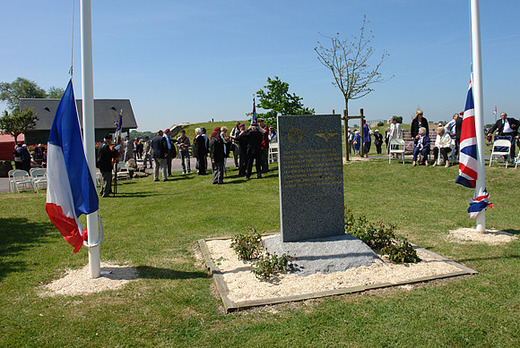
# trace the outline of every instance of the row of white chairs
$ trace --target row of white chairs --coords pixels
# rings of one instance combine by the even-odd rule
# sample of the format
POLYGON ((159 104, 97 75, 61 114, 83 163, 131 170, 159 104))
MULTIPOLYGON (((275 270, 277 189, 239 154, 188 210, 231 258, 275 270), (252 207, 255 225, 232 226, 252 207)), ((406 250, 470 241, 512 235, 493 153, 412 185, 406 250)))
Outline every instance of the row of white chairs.
POLYGON ((31 189, 36 192, 39 192, 41 188, 46 188, 47 184, 47 173, 46 168, 33 168, 28 172, 24 170, 16 169, 8 171, 9 183, 9 188, 10 192, 15 192, 15 189, 19 193, 20 191, 27 190, 31 189))

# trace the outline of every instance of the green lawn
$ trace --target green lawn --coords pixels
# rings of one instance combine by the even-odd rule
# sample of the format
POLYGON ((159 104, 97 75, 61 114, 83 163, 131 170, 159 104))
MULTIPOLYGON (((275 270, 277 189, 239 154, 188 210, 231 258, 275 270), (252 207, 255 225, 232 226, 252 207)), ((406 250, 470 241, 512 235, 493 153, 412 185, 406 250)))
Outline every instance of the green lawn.
MULTIPOLYGON (((243 181, 232 170, 226 179, 227 185, 210 185, 210 176, 181 177, 178 172, 171 182, 153 182, 151 177, 120 185, 118 197, 101 200, 100 210, 105 225, 105 239, 101 249, 102 260, 129 264, 139 269, 139 278, 120 290, 84 296, 41 298, 37 295, 40 285, 63 275, 65 269, 82 267, 87 261, 87 251, 82 249, 76 256, 50 223, 44 210, 45 194, 0 194, 0 346, 212 346, 355 346, 496 346, 511 347, 520 345, 520 315, 519 240, 500 246, 456 244, 445 239, 450 229, 474 226, 465 211, 471 191, 454 183, 458 169, 415 167, 394 162, 377 161, 350 163, 344 167, 346 205, 356 214, 363 213, 371 220, 383 219, 398 226, 399 232, 415 243, 479 271, 479 275, 417 286, 412 290, 395 289, 288 304, 225 315, 207 272, 195 261, 192 251, 199 238, 236 234, 250 224, 260 230, 277 230, 279 226, 278 178, 274 171, 261 180, 243 181)), ((487 213, 487 226, 520 234, 518 195, 519 169, 487 168, 487 187, 496 208, 487 213)))

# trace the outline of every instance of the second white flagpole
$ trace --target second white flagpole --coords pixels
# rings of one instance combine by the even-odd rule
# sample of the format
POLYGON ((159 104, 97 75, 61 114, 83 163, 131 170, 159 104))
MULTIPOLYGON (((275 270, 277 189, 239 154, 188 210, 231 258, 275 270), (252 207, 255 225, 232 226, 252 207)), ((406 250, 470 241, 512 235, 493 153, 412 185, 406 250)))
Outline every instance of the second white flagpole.
MULTIPOLYGON (((475 119, 477 149, 478 175, 475 190, 475 195, 477 195, 485 190, 485 168, 484 151, 483 108, 483 96, 482 73, 481 46, 480 23, 479 4, 479 0, 471 0, 471 24, 473 75, 473 91, 474 97, 475 119)), ((484 234, 486 229, 485 208, 478 216, 476 220, 476 229, 484 234)))
MULTIPOLYGON (((81 60, 82 82, 82 90, 83 138, 86 158, 92 178, 96 178, 95 167, 95 141, 94 118, 93 85, 92 44, 91 15, 91 0, 81 0, 81 9, 80 13, 81 21, 81 60)), ((99 236, 98 215, 97 211, 87 215, 88 245, 94 245, 98 244, 99 236)), ((100 251, 99 245, 88 249, 89 257, 90 278, 96 278, 100 276, 100 251)))

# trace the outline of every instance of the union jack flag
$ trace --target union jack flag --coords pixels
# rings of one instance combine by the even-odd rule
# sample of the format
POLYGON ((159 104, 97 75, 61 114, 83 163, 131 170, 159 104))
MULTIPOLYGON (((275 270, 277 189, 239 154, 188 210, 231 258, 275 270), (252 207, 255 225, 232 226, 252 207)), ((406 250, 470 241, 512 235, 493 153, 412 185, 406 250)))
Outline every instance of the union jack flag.
POLYGON ((460 184, 469 188, 475 188, 478 174, 477 150, 476 141, 475 116, 472 88, 472 82, 470 81, 463 118, 460 141, 460 150, 459 175, 456 180, 456 183, 460 184))
POLYGON ((487 207, 493 208, 493 204, 489 201, 489 195, 485 189, 484 190, 479 192, 477 198, 473 199, 470 198, 470 205, 468 209, 468 213, 470 214, 470 218, 476 218, 480 212, 486 208, 487 207))
MULTIPOLYGON (((478 175, 477 148, 475 121, 474 103, 472 89, 472 82, 470 81, 466 102, 461 132, 460 149, 459 174, 455 182, 469 188, 475 188, 478 175)), ((470 197, 470 205, 467 210, 471 218, 476 218, 481 211, 488 207, 492 208, 492 203, 489 202, 489 195, 485 189, 480 189, 475 199, 470 197)))

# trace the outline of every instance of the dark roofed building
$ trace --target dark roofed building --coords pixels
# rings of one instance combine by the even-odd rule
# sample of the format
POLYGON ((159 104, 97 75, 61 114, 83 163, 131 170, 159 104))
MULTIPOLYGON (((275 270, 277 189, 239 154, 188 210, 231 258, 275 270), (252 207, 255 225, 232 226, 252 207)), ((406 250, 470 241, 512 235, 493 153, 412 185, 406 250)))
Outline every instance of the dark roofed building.
MULTIPOLYGON (((102 141, 105 134, 115 132, 115 121, 121 109, 122 110, 123 120, 122 132, 128 132, 132 129, 137 129, 137 124, 130 101, 127 99, 94 99, 94 106, 95 128, 95 141, 98 142, 102 141)), ((29 98, 22 98, 20 101, 20 109, 26 107, 33 110, 37 115, 36 126, 32 130, 25 132, 25 144, 32 145, 42 143, 47 143, 53 120, 60 101, 59 99, 29 98)), ((80 125, 82 128, 82 100, 77 98, 76 102, 80 121, 80 125)))

